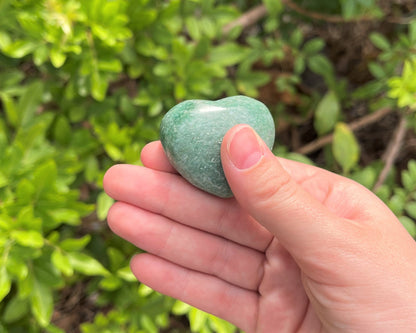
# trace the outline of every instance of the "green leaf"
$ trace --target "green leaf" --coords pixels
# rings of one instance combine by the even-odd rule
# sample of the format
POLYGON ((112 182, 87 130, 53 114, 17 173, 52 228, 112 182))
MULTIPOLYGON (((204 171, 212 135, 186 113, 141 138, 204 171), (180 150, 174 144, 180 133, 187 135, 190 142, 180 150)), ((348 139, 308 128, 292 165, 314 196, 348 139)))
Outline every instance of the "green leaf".
POLYGON ((142 315, 140 319, 142 325, 146 333, 156 333, 159 331, 153 320, 147 315, 142 315))
POLYGON ((402 216, 398 218, 402 224, 406 229, 412 237, 416 237, 416 226, 415 222, 411 219, 405 216, 402 216))
POLYGON ((407 213, 411 218, 416 219, 416 202, 410 202, 406 204, 405 209, 407 213))
POLYGON ((8 177, 3 174, 4 173, 0 171, 0 188, 1 188, 8 185, 9 184, 9 180, 8 177))
MULTIPOLYGON (((29 273, 29 270, 26 262, 20 258, 15 255, 8 258, 7 263, 7 269, 8 273, 9 273, 18 279, 20 283, 26 279, 29 273)), ((19 289, 21 286, 20 284, 19 289)))
POLYGON ((99 168, 99 164, 97 158, 93 155, 91 155, 86 158, 85 165, 84 174, 87 181, 88 182, 93 183, 97 178, 100 170, 99 168))
POLYGON ((67 333, 62 329, 61 329, 58 327, 52 324, 49 324, 49 325, 45 327, 45 333, 67 333))
POLYGON ((73 269, 83 274, 90 276, 97 276, 95 275, 103 276, 107 276, 110 274, 106 268, 96 259, 84 253, 72 252, 68 252, 67 255, 71 265, 73 269))
POLYGON ((0 302, 4 299, 5 295, 6 297, 10 291, 11 287, 11 280, 6 269, 6 265, 3 263, 2 262, 0 269, 0 302))
POLYGON ((19 244, 26 247, 37 248, 41 248, 44 244, 44 240, 42 234, 41 235, 38 231, 32 230, 13 230, 11 233, 11 237, 19 244))
POLYGON ((65 275, 68 276, 72 276, 73 274, 73 269, 70 262, 69 258, 62 251, 58 249, 55 249, 51 256, 51 260, 54 266, 65 275))
POLYGON ((265 5, 268 12, 270 16, 276 16, 282 11, 284 7, 281 0, 263 0, 264 5, 265 5))
POLYGON ((386 76, 385 69, 379 64, 375 62, 371 62, 368 66, 369 70, 374 77, 378 79, 381 79, 385 77, 386 76))
POLYGON ((305 58, 301 57, 297 57, 294 62, 294 67, 293 69, 295 74, 302 74, 304 72, 306 65, 306 63, 305 58))
MULTIPOLYGON (((148 110, 148 113, 151 117, 159 115, 162 111, 163 109, 163 105, 161 101, 155 101, 155 102, 151 104, 148 110)), ((178 83, 175 87, 175 93, 178 93, 177 89, 178 83)))
POLYGON ((99 71, 94 71, 91 77, 91 91, 93 98, 97 100, 98 101, 103 101, 105 98, 108 87, 108 82, 104 77, 97 72, 99 71))
POLYGON ((196 308, 192 307, 188 314, 191 329, 193 332, 197 332, 203 329, 205 325, 208 318, 208 314, 196 308))
POLYGON ((236 64, 240 62, 247 57, 247 49, 235 43, 229 43, 225 43, 220 45, 216 47, 211 50, 210 61, 218 65, 225 66, 231 66, 236 64))
POLYGON ((3 47, 3 53, 11 57, 16 58, 22 58, 34 51, 37 46, 37 45, 32 42, 29 40, 17 40, 11 43, 3 42, 3 44, 7 44, 3 47))
POLYGON ((71 225, 78 225, 80 222, 80 211, 74 210, 75 209, 60 208, 56 208, 48 212, 51 217, 52 217, 54 221, 60 224, 65 223, 71 225))
POLYGON ((34 275, 32 282, 32 291, 30 296, 31 302, 31 308, 34 315, 37 320, 41 326, 45 327, 49 324, 52 316, 53 310, 53 295, 51 287, 47 284, 40 280, 34 275))
POLYGON ((147 297, 154 293, 154 290, 148 286, 144 284, 140 284, 139 288, 138 289, 138 294, 142 297, 147 297))
POLYGON ((19 114, 19 121, 20 125, 24 127, 30 125, 41 102, 44 89, 44 87, 41 81, 35 81, 35 82, 27 86, 23 94, 19 100, 17 107, 19 114))
POLYGON ((416 180, 416 160, 410 160, 408 163, 408 170, 410 174, 412 179, 416 180))
POLYGON ((190 311, 192 307, 188 304, 181 301, 177 300, 174 304, 172 308, 172 313, 179 316, 186 314, 190 311))
POLYGON ((396 193, 391 197, 389 203, 388 201, 388 206, 393 212, 396 216, 399 216, 403 214, 404 212, 405 202, 405 198, 404 198, 400 195, 396 193))
POLYGON ((370 39, 373 44, 380 49, 384 51, 387 51, 391 49, 391 45, 390 43, 384 35, 375 32, 371 34, 370 35, 370 39))
POLYGON ((118 270, 116 274, 117 274, 117 276, 124 280, 130 282, 134 282, 138 280, 132 272, 130 267, 128 266, 127 266, 118 270))
POLYGON ((98 66, 99 70, 106 72, 119 73, 122 71, 123 67, 123 66, 120 60, 118 59, 109 59, 103 60, 105 59, 100 59, 98 63, 98 66))
POLYGON ((203 33, 210 39, 214 39, 217 33, 216 25, 212 19, 207 17, 203 17, 200 21, 200 26, 203 33))
POLYGON ((80 238, 69 238, 64 240, 60 243, 60 247, 65 251, 69 251, 73 252, 76 251, 80 251, 85 248, 85 246, 89 243, 91 239, 91 235, 86 235, 80 238))
POLYGON ((118 289, 122 286, 123 282, 119 277, 112 275, 111 275, 102 279, 99 284, 100 288, 101 288, 108 291, 113 291, 118 289))
POLYGON ((158 76, 162 77, 166 77, 170 75, 171 75, 173 69, 171 65, 168 63, 164 63, 163 62, 156 64, 153 68, 153 73, 158 76))
POLYGON ((236 330, 235 326, 224 320, 215 316, 211 315, 209 315, 209 317, 211 324, 212 327, 216 333, 234 333, 237 331, 236 330))
POLYGON ((375 183, 377 178, 377 173, 376 171, 373 167, 369 166, 365 168, 354 173, 351 178, 357 182, 370 189, 374 186, 375 183))
MULTIPOLYGON (((182 82, 176 82, 176 84, 174 86, 174 93, 175 99, 180 100, 184 99, 187 93, 186 87, 184 83, 182 82)), ((161 111, 161 109, 157 108, 157 112, 152 111, 152 108, 150 108, 149 111, 149 115, 156 115, 160 113, 161 111)))
POLYGON ((190 16, 186 18, 185 22, 187 31, 193 40, 198 41, 201 37, 201 31, 200 24, 199 20, 195 17, 194 16, 190 16))
POLYGON ((14 127, 18 127, 17 126, 19 122, 19 113, 18 113, 16 104, 12 97, 11 97, 7 94, 1 94, 0 96, 2 100, 4 109, 7 119, 8 123, 14 127))
POLYGON ((72 129, 67 118, 63 116, 59 116, 54 126, 54 137, 57 142, 62 145, 67 145, 70 141, 72 134, 72 129))
POLYGON ((33 175, 33 184, 35 187, 38 196, 45 192, 47 192, 51 190, 55 184, 57 176, 57 166, 55 160, 48 160, 43 164, 39 166, 34 170, 33 175))
POLYGON ((52 64, 55 68, 59 68, 62 67, 66 60, 66 55, 61 51, 55 48, 52 48, 50 51, 50 59, 52 64))
POLYGON ((308 58, 307 61, 309 67, 313 72, 322 76, 328 81, 332 80, 333 74, 334 76, 334 71, 332 63, 324 56, 320 54, 316 54, 308 58))
POLYGON ((12 42, 12 41, 9 35, 4 31, 0 31, 0 49, 6 49, 12 42))
POLYGON ((339 117, 341 108, 337 95, 333 91, 329 91, 320 102, 317 107, 315 114, 314 122, 314 126, 319 135, 322 135, 332 131, 339 117))
POLYGON ((26 316, 29 310, 29 306, 28 299, 26 298, 22 298, 15 296, 8 302, 4 311, 3 318, 4 322, 7 323, 13 323, 21 319, 25 316, 26 316))
POLYGON ((344 18, 348 20, 348 19, 352 19, 357 13, 357 4, 355 0, 343 0, 342 3, 342 13, 344 18))
POLYGON ((317 53, 322 50, 325 46, 325 42, 320 38, 315 38, 306 42, 302 49, 303 52, 308 55, 312 55, 317 53))
POLYGON ((304 39, 304 36, 302 30, 296 27, 290 36, 290 41, 293 46, 297 48, 299 48, 301 45, 304 39))
POLYGON ((37 279, 50 288, 55 289, 53 288, 58 288, 63 287, 64 281, 58 270, 54 266, 50 260, 50 255, 45 250, 41 255, 33 261, 33 272, 37 279))
POLYGON ((332 146, 332 151, 336 160, 341 166, 344 172, 344 173, 348 173, 353 167, 357 165, 360 155, 360 149, 357 141, 353 133, 345 123, 338 123, 335 128, 334 136, 332 146))

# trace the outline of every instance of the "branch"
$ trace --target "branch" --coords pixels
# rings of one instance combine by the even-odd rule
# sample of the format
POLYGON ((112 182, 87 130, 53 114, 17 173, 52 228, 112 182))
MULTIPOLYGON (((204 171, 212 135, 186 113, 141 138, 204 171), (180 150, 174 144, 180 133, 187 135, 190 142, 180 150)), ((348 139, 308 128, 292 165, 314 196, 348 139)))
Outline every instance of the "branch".
POLYGON ((384 167, 381 172, 376 183, 373 188, 373 191, 376 191, 379 187, 383 185, 389 173, 392 168, 399 153, 406 133, 407 127, 407 118, 403 115, 396 129, 392 139, 389 144, 382 158, 385 163, 384 167))
POLYGON ((359 21, 371 21, 377 19, 376 17, 368 15, 364 15, 347 19, 339 15, 335 15, 325 14, 317 12, 309 11, 298 5, 291 0, 281 0, 283 4, 284 4, 291 9, 296 12, 303 15, 314 19, 321 20, 332 23, 358 22, 359 21))
POLYGON ((263 5, 259 5, 248 11, 235 20, 229 23, 223 27, 223 33, 228 33, 234 28, 238 26, 245 28, 254 24, 259 20, 264 17, 267 13, 267 8, 263 5))
MULTIPOLYGON (((292 10, 302 15, 315 19, 333 23, 342 23, 355 22, 379 20, 385 19, 387 22, 395 24, 408 24, 415 18, 414 14, 404 17, 388 17, 386 13, 381 17, 377 17, 369 15, 364 15, 347 19, 340 15, 331 15, 307 10, 290 0, 281 0, 282 3, 292 10)), ((241 26, 243 29, 254 24, 267 15, 267 9, 265 5, 261 4, 248 11, 235 20, 229 23, 223 27, 223 33, 226 34, 230 32, 234 27, 241 26)))
MULTIPOLYGON (((368 115, 367 115, 359 119, 348 124, 349 128, 353 131, 355 131, 379 120, 387 115, 394 110, 390 108, 383 108, 373 113, 368 115)), ((295 152, 306 155, 311 153, 319 149, 332 142, 333 138, 333 134, 330 134, 317 139, 295 151, 295 152)))

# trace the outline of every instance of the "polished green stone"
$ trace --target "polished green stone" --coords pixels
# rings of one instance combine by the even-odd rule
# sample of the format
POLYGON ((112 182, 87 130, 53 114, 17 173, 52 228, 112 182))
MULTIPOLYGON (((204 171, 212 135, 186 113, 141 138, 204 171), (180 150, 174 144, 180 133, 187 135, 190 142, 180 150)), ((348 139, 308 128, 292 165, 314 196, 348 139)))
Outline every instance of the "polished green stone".
POLYGON ((205 191, 220 197, 232 197, 232 192, 225 177, 221 164, 220 151, 222 140, 227 131, 237 124, 248 124, 254 129, 271 149, 275 138, 275 128, 273 119, 267 107, 262 103, 252 98, 244 96, 233 96, 216 101, 198 100, 188 100, 178 104, 168 111, 162 120, 160 132, 161 141, 169 161, 178 172, 193 185, 205 191))

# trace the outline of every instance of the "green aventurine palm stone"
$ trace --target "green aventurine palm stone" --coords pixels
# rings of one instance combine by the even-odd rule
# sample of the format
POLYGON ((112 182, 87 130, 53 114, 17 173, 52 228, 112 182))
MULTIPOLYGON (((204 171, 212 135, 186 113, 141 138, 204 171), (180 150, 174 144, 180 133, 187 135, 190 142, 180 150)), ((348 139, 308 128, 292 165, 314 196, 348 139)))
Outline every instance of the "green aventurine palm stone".
POLYGON ((225 177, 221 163, 220 150, 223 138, 227 131, 237 124, 248 124, 255 130, 271 149, 275 138, 275 128, 273 119, 267 107, 262 103, 254 99, 244 96, 233 96, 216 101, 196 100, 190 100, 182 102, 169 110, 162 120, 160 132, 161 142, 170 162, 177 171, 193 185, 205 191, 220 197, 232 197, 233 195, 225 177))

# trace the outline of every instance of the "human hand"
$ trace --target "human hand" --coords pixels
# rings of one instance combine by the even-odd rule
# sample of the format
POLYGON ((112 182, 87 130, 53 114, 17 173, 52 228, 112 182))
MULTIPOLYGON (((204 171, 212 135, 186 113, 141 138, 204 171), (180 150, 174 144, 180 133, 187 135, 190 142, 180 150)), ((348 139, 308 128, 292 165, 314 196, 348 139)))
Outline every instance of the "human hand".
POLYGON ((414 332, 416 323, 416 244, 390 210, 371 192, 351 180, 319 168, 275 157, 254 132, 247 125, 238 125, 229 131, 223 141, 221 153, 224 171, 235 196, 231 199, 220 199, 197 189, 177 175, 167 160, 159 141, 151 143, 142 152, 143 166, 115 165, 105 175, 104 186, 107 193, 118 201, 109 211, 108 224, 114 232, 147 252, 135 256, 131 262, 132 271, 140 281, 154 289, 230 321, 246 332, 414 332))

